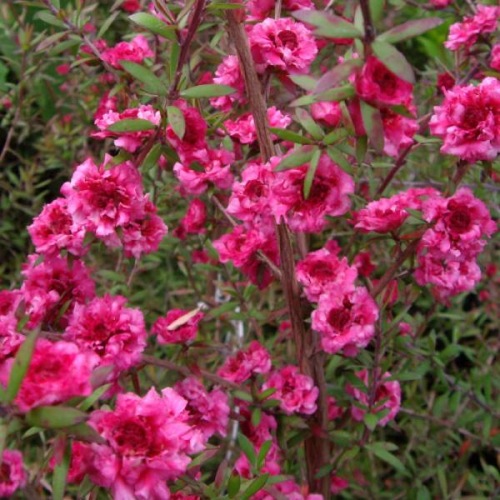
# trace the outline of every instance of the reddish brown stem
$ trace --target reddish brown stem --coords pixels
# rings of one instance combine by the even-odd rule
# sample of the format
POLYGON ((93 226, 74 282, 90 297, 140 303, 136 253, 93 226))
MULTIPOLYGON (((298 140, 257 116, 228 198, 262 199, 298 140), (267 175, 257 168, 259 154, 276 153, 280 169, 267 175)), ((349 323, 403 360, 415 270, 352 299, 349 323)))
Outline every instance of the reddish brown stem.
MULTIPOLYGON (((296 350, 296 355, 301 372, 311 377, 319 390, 318 409, 310 419, 311 436, 305 440, 305 455, 309 487, 312 492, 321 493, 326 500, 330 497, 330 479, 328 474, 317 480, 316 475, 320 468, 328 463, 330 452, 330 445, 324 435, 327 424, 327 394, 323 367, 324 363, 323 355, 317 345, 317 341, 311 329, 307 328, 304 321, 308 314, 300 300, 300 289, 295 277, 295 260, 291 236, 287 226, 283 224, 277 224, 277 232, 280 255, 281 279, 292 327, 292 332, 296 350)), ((267 108, 250 51, 246 34, 235 12, 227 11, 229 35, 236 48, 246 88, 251 111, 254 119, 262 160, 267 162, 275 153, 274 146, 267 125, 267 108)))

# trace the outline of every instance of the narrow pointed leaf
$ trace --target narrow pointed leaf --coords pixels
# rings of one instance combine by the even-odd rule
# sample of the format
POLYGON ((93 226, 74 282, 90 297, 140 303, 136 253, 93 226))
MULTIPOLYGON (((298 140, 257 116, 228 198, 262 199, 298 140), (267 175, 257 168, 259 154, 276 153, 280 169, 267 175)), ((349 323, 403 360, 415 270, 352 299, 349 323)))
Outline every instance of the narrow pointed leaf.
POLYGON ((299 148, 294 152, 288 155, 275 167, 275 171, 279 171, 284 170, 290 168, 295 168, 309 162, 313 156, 314 150, 310 149, 299 148))
POLYGON ((377 41, 372 44, 372 49, 375 56, 391 71, 401 78, 411 83, 415 83, 415 78, 413 70, 411 66, 406 59, 405 56, 389 43, 377 41))
POLYGON ((67 480, 67 476, 69 469, 71 458, 71 441, 67 440, 61 462, 55 465, 54 470, 52 484, 52 500, 63 500, 66 487, 67 480))
POLYGON ((362 118, 365 129, 370 142, 377 152, 382 152, 384 145, 384 141, 383 124, 380 111, 363 101, 360 101, 360 105, 362 118))
POLYGON ((316 87, 317 83, 316 79, 308 75, 291 75, 290 78, 294 83, 303 89, 308 91, 312 91, 316 87))
POLYGON ((324 92, 336 86, 351 75, 354 69, 362 66, 362 61, 358 59, 350 59, 336 66, 331 70, 326 73, 319 79, 313 93, 318 94, 324 92))
POLYGON ((321 140, 324 136, 323 130, 321 128, 314 120, 310 114, 305 110, 300 108, 296 110, 296 116, 299 122, 306 131, 316 140, 321 140))
POLYGON ((411 20, 395 27, 377 36, 376 40, 377 42, 396 43, 418 36, 442 24, 444 20, 437 18, 424 18, 426 19, 411 20))
POLYGON ((317 149, 313 154, 312 158, 310 162, 309 167, 304 180, 303 191, 304 199, 308 199, 314 179, 315 173, 317 169, 321 155, 321 150, 317 149))
POLYGON ((238 443, 241 449, 248 459, 251 465, 255 466, 257 457, 253 443, 243 434, 241 432, 238 436, 238 443))
POLYGON ((136 24, 162 37, 173 41, 177 41, 176 34, 176 26, 168 25, 155 16, 154 15, 142 12, 140 12, 129 16, 129 19, 136 24))
POLYGON ((409 474, 403 463, 395 456, 386 449, 385 449, 377 444, 379 443, 375 443, 371 445, 366 445, 365 448, 374 453, 377 457, 391 465, 400 472, 405 475, 409 475, 409 474))
POLYGON ((16 355, 11 371, 5 395, 6 402, 12 402, 16 397, 25 376, 28 370, 38 334, 40 330, 35 330, 28 336, 19 349, 16 355))
POLYGON ((166 87, 162 81, 149 69, 144 66, 128 61, 119 61, 124 70, 137 80, 144 84, 144 90, 152 94, 160 96, 165 95, 167 91, 166 87))
POLYGON ((315 34, 330 38, 362 38, 364 34, 351 23, 340 17, 327 13, 315 10, 299 10, 292 13, 292 16, 301 21, 316 27, 315 34))
POLYGON ((232 87, 226 85, 208 84, 206 85, 201 85, 189 88, 184 90, 180 92, 180 95, 185 98, 206 98, 224 96, 229 95, 237 91, 232 87))
POLYGON ((155 129, 156 125, 149 120, 141 119, 125 119, 114 123, 107 128, 109 131, 118 133, 129 132, 145 131, 155 129))
POLYGON ((292 142, 296 144, 309 145, 314 143, 314 141, 295 132, 280 128, 270 127, 269 129, 272 133, 276 135, 281 139, 292 142))
POLYGON ((169 124, 172 128, 175 134, 181 139, 184 137, 185 131, 185 121, 184 116, 181 110, 174 106, 167 106, 167 119, 169 124))
POLYGON ((45 406, 33 409, 26 414, 26 420, 29 425, 43 428, 56 429, 72 426, 83 422, 88 418, 87 414, 75 408, 70 407, 52 406, 45 406))
POLYGON ((245 500, 249 499, 264 487, 269 477, 269 474, 265 474, 256 478, 244 491, 241 496, 241 500, 245 500))

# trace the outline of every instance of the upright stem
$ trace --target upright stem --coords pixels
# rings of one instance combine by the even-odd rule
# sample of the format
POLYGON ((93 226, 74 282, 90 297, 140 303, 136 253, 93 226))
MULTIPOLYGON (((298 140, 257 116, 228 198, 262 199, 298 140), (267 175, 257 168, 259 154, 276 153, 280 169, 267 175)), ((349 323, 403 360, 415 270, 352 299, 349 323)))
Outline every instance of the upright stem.
MULTIPOLYGON (((305 440, 305 455, 309 487, 312 492, 322 493, 325 499, 330 498, 330 478, 328 475, 316 480, 316 475, 320 468, 328 463, 330 455, 330 445, 324 434, 328 421, 327 412, 327 394, 323 366, 324 362, 323 355, 317 345, 317 340, 310 328, 306 328, 305 320, 308 314, 301 301, 299 285, 295 277, 295 262, 292 241, 287 225, 282 223, 276 225, 280 254, 281 280, 289 313, 299 367, 301 372, 311 377, 319 390, 318 409, 310 419, 311 436, 305 440)), ((254 119, 262 160, 267 162, 275 153, 274 146, 267 127, 267 114, 266 105, 250 51, 246 34, 234 11, 229 10, 226 15, 230 37, 236 48, 252 114, 254 119)))
POLYGON ((360 0, 360 7, 362 12, 363 18, 365 35, 364 36, 365 47, 370 45, 374 41, 376 33, 374 28, 369 4, 369 0, 360 0))

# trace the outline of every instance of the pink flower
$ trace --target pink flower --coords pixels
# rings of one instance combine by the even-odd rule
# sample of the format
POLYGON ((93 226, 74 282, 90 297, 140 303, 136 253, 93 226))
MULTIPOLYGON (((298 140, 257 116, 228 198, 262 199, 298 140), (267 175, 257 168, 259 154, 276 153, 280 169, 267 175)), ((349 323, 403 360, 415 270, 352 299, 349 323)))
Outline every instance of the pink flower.
POLYGON ((227 96, 223 96, 209 99, 212 106, 223 111, 230 111, 235 103, 244 104, 246 103, 245 91, 245 83, 240 69, 238 57, 234 55, 228 55, 223 60, 221 64, 217 67, 213 81, 215 84, 226 85, 230 86, 236 90, 236 92, 227 96))
POLYGON ((320 296, 317 309, 312 314, 312 328, 321 334, 321 346, 327 353, 334 354, 341 352, 346 356, 355 356, 360 348, 366 347, 374 335, 376 321, 379 314, 378 307, 368 292, 364 287, 357 287, 352 291, 338 293, 335 289, 320 296))
POLYGON ((354 258, 353 262, 353 266, 357 269, 359 275, 365 277, 369 277, 376 268, 376 265, 372 262, 370 253, 366 251, 367 252, 361 252, 357 254, 354 258))
POLYGON ((455 258, 461 258, 467 260, 478 255, 486 243, 482 238, 489 237, 496 232, 497 226, 493 220, 485 204, 474 196, 469 188, 460 188, 451 198, 431 198, 424 206, 423 216, 426 221, 434 223, 432 227, 426 231, 422 239, 422 245, 431 248, 434 254, 439 251, 443 256, 451 255, 455 258))
POLYGON ((384 131, 384 148, 383 150, 386 155, 397 158, 401 151, 412 145, 414 142, 413 138, 419 129, 419 125, 415 119, 406 117, 400 114, 395 113, 386 108, 381 112, 384 131))
MULTIPOLYGON (((247 9, 250 15, 249 20, 262 20, 271 15, 275 7, 275 0, 248 0, 246 4, 247 9)), ((283 0, 283 8, 290 11, 293 11, 301 9, 307 10, 311 9, 315 9, 314 3, 310 0, 283 0)))
POLYGON ((481 270, 474 260, 466 261, 460 260, 455 260, 452 258, 444 259, 428 251, 421 249, 417 257, 418 267, 414 273, 415 279, 420 286, 432 285, 432 293, 440 302, 447 303, 449 298, 460 293, 471 290, 478 284, 481 278, 481 270))
POLYGON ((180 239, 184 239, 187 234, 202 234, 206 232, 206 227, 205 229, 207 211, 205 205, 201 200, 196 198, 197 199, 192 200, 188 207, 187 211, 184 217, 180 220, 179 225, 174 231, 174 235, 180 239))
POLYGON ((154 125, 159 125, 161 120, 161 116, 159 111, 155 111, 153 107, 149 105, 142 105, 137 108, 131 108, 119 113, 113 110, 109 110, 101 116, 95 119, 95 124, 100 131, 90 135, 93 137, 103 139, 110 137, 115 138, 114 143, 115 146, 131 153, 135 153, 137 149, 144 145, 147 140, 154 135, 155 129, 135 132, 112 132, 108 130, 110 126, 123 120, 138 119, 150 121, 154 125))
MULTIPOLYGON (((237 140, 242 144, 250 144, 257 140, 257 135, 253 115, 249 113, 247 113, 234 120, 226 120, 224 123, 226 130, 233 140, 237 140)), ((274 106, 267 110, 267 116, 269 127, 286 129, 292 120, 288 114, 284 114, 274 106)), ((278 137, 273 134, 271 135, 274 141, 278 137)))
POLYGON ((24 299, 26 314, 31 318, 27 327, 32 328, 41 324, 47 328, 59 326, 65 327, 68 318, 76 304, 82 304, 95 296, 95 285, 90 276, 90 272, 81 260, 75 260, 70 264, 67 259, 60 257, 47 257, 37 265, 39 255, 33 254, 28 257, 28 261, 23 267, 22 273, 24 280, 21 290, 24 299), (60 317, 62 310, 64 314, 60 317))
POLYGON ((335 475, 333 475, 331 479, 331 491, 334 495, 338 495, 339 494, 345 489, 348 487, 349 483, 346 479, 340 477, 335 475))
POLYGON ((142 313, 139 309, 134 309, 123 307, 127 300, 126 297, 105 295, 101 298, 96 298, 86 305, 77 305, 74 309, 67 328, 62 338, 76 343, 80 348, 93 351, 100 357, 99 366, 112 366, 115 375, 137 364, 146 345, 147 334, 142 313))
POLYGON ((451 24, 448 39, 444 44, 449 50, 457 50, 463 47, 467 49, 471 47, 477 40, 479 35, 494 32, 497 26, 500 9, 499 7, 482 5, 478 4, 476 14, 472 17, 465 17, 462 23, 451 24))
POLYGON ((450 5, 453 1, 454 0, 430 0, 431 5, 437 9, 441 9, 446 7, 450 5))
POLYGON ((133 13, 138 11, 141 7, 139 0, 124 0, 122 4, 120 5, 121 9, 129 13, 133 13))
POLYGON ((115 95, 110 97, 109 92, 105 92, 100 99, 97 110, 94 115, 94 121, 100 120, 107 112, 112 111, 118 111, 118 99, 115 95))
MULTIPOLYGON (((90 382, 91 373, 100 360, 97 355, 89 351, 81 351, 77 345, 71 342, 59 341, 54 343, 42 338, 37 340, 33 355, 26 375, 23 380, 19 391, 14 401, 20 411, 26 412, 36 407, 41 406, 57 404, 78 396, 89 396, 93 389, 90 382)), ((0 368, 0 381, 5 388, 15 360, 10 357, 0 368)))
POLYGON ((307 200, 304 196, 304 182, 309 166, 305 165, 297 168, 293 168, 277 173, 271 187, 271 207, 274 215, 279 222, 283 217, 293 231, 318 232, 323 230, 327 224, 325 216, 340 216, 347 212, 350 206, 350 201, 348 195, 354 193, 354 182, 352 178, 330 160, 329 155, 323 154, 320 158, 307 200))
POLYGON ((129 42, 121 42, 112 48, 106 48, 101 54, 101 59, 115 68, 121 69, 120 61, 130 61, 136 63, 141 63, 146 58, 154 56, 154 52, 150 49, 146 38, 142 35, 138 35, 129 42))
POLYGON ((5 359, 15 355, 18 349, 25 339, 25 337, 16 330, 18 322, 14 315, 0 315, 0 363, 2 363, 5 359))
POLYGON ((189 163, 202 160, 206 153, 207 147, 206 137, 207 125, 199 111, 182 100, 177 100, 172 104, 182 112, 185 124, 185 131, 182 139, 177 135, 171 125, 167 125, 166 135, 169 142, 178 154, 181 162, 185 163, 189 163))
POLYGON ((307 73, 318 52, 317 46, 311 31, 301 23, 289 18, 276 19, 268 18, 248 28, 248 33, 251 51, 258 71, 263 72, 267 67, 274 68, 290 73, 307 73))
POLYGON ((187 403, 186 409, 189 413, 188 423, 197 429, 202 433, 205 440, 208 440, 212 435, 217 434, 222 437, 226 437, 230 410, 228 404, 228 397, 221 389, 214 389, 208 392, 200 381, 193 377, 189 377, 177 383, 174 388, 180 396, 186 399, 187 403))
POLYGON ((317 407, 316 402, 319 391, 310 377, 299 373, 297 366, 289 365, 280 370, 272 372, 262 387, 263 392, 271 388, 277 389, 270 397, 280 401, 280 408, 287 414, 298 413, 311 414, 315 412, 317 407))
MULTIPOLYGON (((277 423, 274 417, 262 411, 260 422, 256 425, 252 425, 251 413, 245 403, 242 403, 240 407, 240 416, 245 419, 239 423, 242 432, 250 441, 254 446, 257 455, 265 441, 271 441, 271 445, 267 454, 263 465, 260 472, 275 475, 280 473, 280 467, 278 462, 280 458, 280 453, 274 433, 277 428, 277 423)), ((251 465, 246 456, 242 453, 235 464, 235 469, 239 475, 245 478, 249 478, 252 476, 251 471, 251 465)))
POLYGON ((275 175, 272 171, 271 163, 249 162, 241 174, 242 178, 241 182, 234 182, 231 189, 231 196, 227 207, 227 211, 241 220, 245 221, 258 223, 262 218, 269 218, 270 206, 269 196, 270 192, 270 187, 275 175))
POLYGON ((148 254, 157 250, 161 242, 169 230, 161 218, 156 214, 157 208, 146 196, 143 200, 144 213, 137 219, 123 226, 122 240, 125 257, 133 257, 138 259, 144 254, 148 254))
POLYGON ((339 123, 342 117, 342 114, 340 106, 338 102, 318 102, 311 105, 311 114, 314 119, 323 123, 331 127, 336 127, 339 123))
POLYGON ((1 455, 0 468, 0 498, 11 498, 18 489, 25 487, 27 480, 27 475, 23 463, 21 451, 15 450, 5 449, 1 455))
POLYGON ((358 95, 361 99, 377 106, 384 105, 410 105, 412 101, 413 86, 392 72, 379 60, 373 56, 369 56, 360 72, 356 75, 355 82, 355 87, 358 95))
POLYGON ((315 252, 311 252, 302 260, 296 265, 296 275, 298 282, 303 285, 305 294, 309 301, 313 302, 317 302, 322 294, 330 290, 334 289, 338 291, 350 291, 355 289, 354 285, 357 275, 357 271, 355 267, 349 266, 346 258, 339 259, 336 255, 329 252, 325 247, 315 252))
POLYGON ((111 160, 106 157, 105 162, 98 167, 90 158, 77 167, 70 182, 63 185, 61 191, 68 200, 68 211, 71 215, 75 224, 82 227, 91 232, 111 246, 120 246, 120 240, 117 233, 117 229, 144 217, 145 200, 142 189, 142 180, 136 168, 129 161, 109 168, 105 165, 111 160))
POLYGON ((178 309, 173 309, 167 312, 166 316, 157 319, 152 328, 152 333, 158 336, 157 339, 159 344, 186 343, 195 339, 198 331, 198 325, 205 315, 197 310, 193 311, 178 309))
POLYGON ((230 170, 231 164, 234 159, 233 153, 224 149, 214 150, 206 149, 202 152, 198 151, 201 160, 192 160, 197 162, 196 170, 190 166, 178 162, 174 165, 173 170, 181 185, 180 190, 182 194, 190 194, 197 195, 201 194, 207 190, 211 183, 221 189, 226 189, 230 187, 233 181, 233 176, 230 170))
POLYGON ((185 472, 190 459, 186 454, 192 451, 190 441, 193 436, 193 430, 187 422, 189 416, 186 410, 187 401, 170 388, 165 388, 160 395, 152 388, 143 398, 131 393, 118 395, 115 410, 99 410, 92 413, 89 422, 108 443, 89 445, 91 452, 90 463, 87 471, 92 482, 100 486, 110 489, 113 497, 119 499, 161 500, 171 497, 165 481, 177 477, 185 472))
POLYGON ((441 106, 434 107, 434 113, 429 123, 431 133, 444 141, 441 152, 454 155, 469 162, 474 162, 480 160, 494 160, 500 151, 500 82, 497 78, 487 77, 476 87, 472 85, 462 86, 457 86, 450 90, 445 92, 445 98, 441 106))
POLYGON ((82 255, 86 250, 83 246, 83 242, 85 234, 85 229, 81 226, 74 224, 71 216, 68 211, 67 199, 59 198, 44 206, 41 213, 34 219, 32 224, 27 228, 37 252, 41 254, 50 255, 55 255, 64 249, 77 256, 82 255))
POLYGON ((271 359, 267 350, 257 341, 252 341, 247 349, 238 351, 237 354, 227 359, 223 366, 218 369, 217 374, 221 377, 234 383, 239 384, 247 380, 254 374, 264 374, 269 372, 271 368, 271 359))
POLYGON ((500 43, 495 45, 494 45, 491 52, 491 56, 490 67, 495 70, 500 72, 500 43))
MULTIPOLYGON (((378 421, 378 425, 384 426, 391 420, 393 420, 399 411, 401 403, 401 391, 399 382, 395 381, 387 381, 391 376, 390 372, 385 372, 383 376, 378 378, 376 386, 374 403, 369 412, 376 415, 385 410, 389 409, 388 413, 378 421)), ((367 408, 362 408, 353 405, 351 409, 352 418, 357 421, 362 421, 368 409, 369 401, 369 394, 347 383, 345 391, 360 403, 367 408)), ((364 369, 356 373, 356 377, 362 381, 364 385, 368 388, 369 375, 368 370, 364 369)))

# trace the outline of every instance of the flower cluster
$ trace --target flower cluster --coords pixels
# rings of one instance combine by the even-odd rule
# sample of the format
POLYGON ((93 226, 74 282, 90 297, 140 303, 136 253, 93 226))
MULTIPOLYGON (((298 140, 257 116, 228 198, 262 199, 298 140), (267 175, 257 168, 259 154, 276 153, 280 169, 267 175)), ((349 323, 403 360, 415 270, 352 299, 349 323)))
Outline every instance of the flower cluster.
POLYGON ((462 48, 468 49, 477 42, 480 35, 493 32, 496 28, 498 23, 498 19, 500 15, 500 8, 498 7, 479 4, 475 15, 471 17, 465 17, 462 22, 453 24, 450 28, 448 39, 444 44, 448 49, 456 51, 462 48))
POLYGON ((432 197, 423 205, 423 218, 432 225, 424 234, 418 247, 418 267, 415 272, 415 278, 420 285, 432 284, 435 296, 442 301, 446 301, 450 297, 459 293, 470 290, 478 283, 481 277, 481 272, 476 262, 477 257, 486 244, 484 237, 490 237, 497 229, 496 224, 492 219, 484 203, 473 196, 472 192, 467 188, 461 188, 450 198, 432 197))
POLYGON ((267 374, 271 369, 271 359, 267 350, 257 341, 253 341, 246 350, 240 350, 233 356, 229 357, 223 365, 219 369, 217 373, 221 377, 232 382, 239 384, 247 380, 254 374, 267 374))
POLYGON ((112 48, 108 48, 106 43, 103 44, 103 50, 100 55, 101 59, 113 67, 118 69, 122 68, 120 61, 130 61, 136 63, 141 63, 146 58, 152 57, 154 54, 150 48, 147 39, 142 35, 138 35, 129 42, 121 42, 112 48))
POLYGON ((479 160, 494 160, 500 152, 500 81, 492 77, 487 77, 478 85, 456 86, 449 90, 445 91, 445 99, 441 105, 435 107, 429 125, 432 134, 443 139, 441 152, 453 155, 468 162, 475 162, 479 160))
POLYGON ((178 309, 173 309, 167 312, 166 316, 157 319, 152 327, 151 332, 157 336, 159 344, 184 343, 194 340, 197 334, 199 322, 203 319, 204 314, 198 310, 191 311, 178 309))
POLYGON ((70 476, 76 480, 87 474, 92 482, 102 487, 109 488, 114 498, 162 499, 169 498, 170 493, 165 481, 174 479, 185 472, 190 460, 188 454, 200 451, 198 432, 189 422, 188 401, 179 395, 174 389, 166 388, 160 394, 153 388, 142 398, 132 393, 119 394, 114 410, 96 410, 91 415, 89 423, 103 438, 102 443, 78 444, 79 451, 73 454, 70 476))

